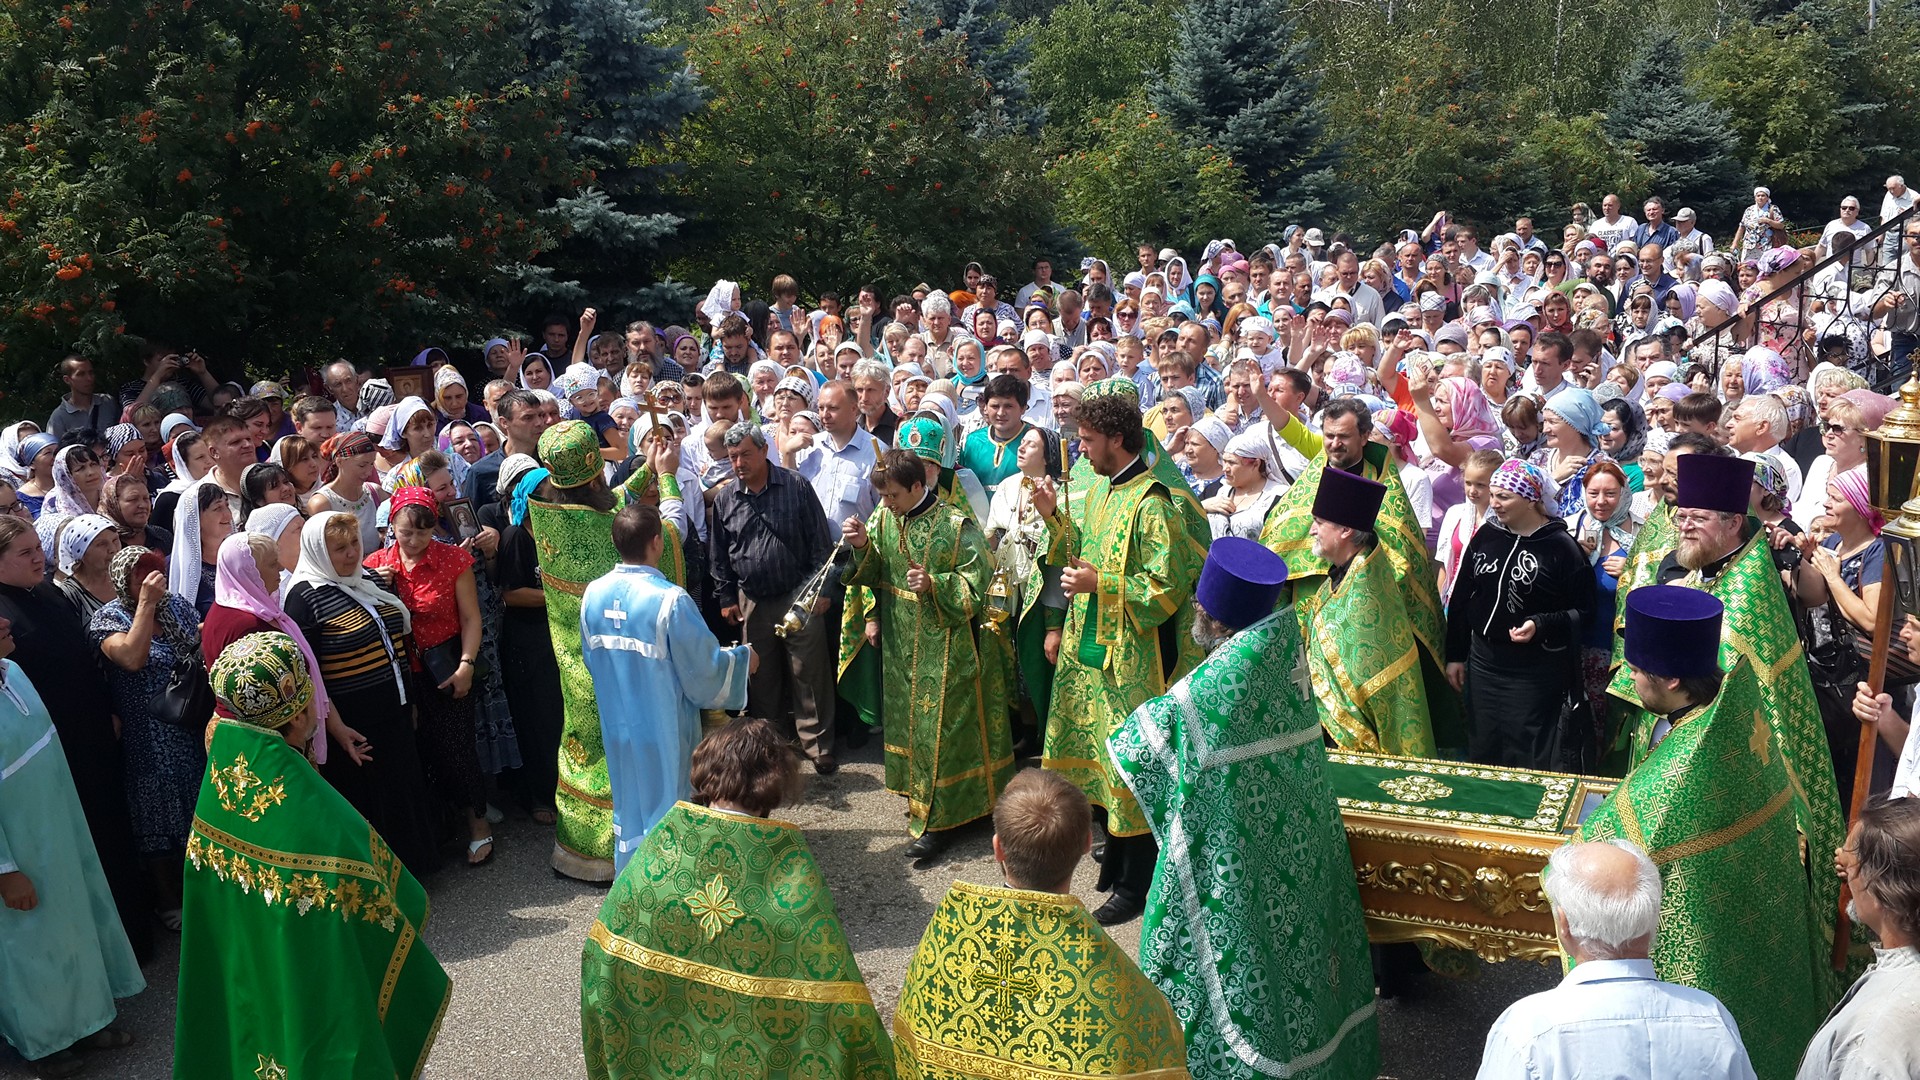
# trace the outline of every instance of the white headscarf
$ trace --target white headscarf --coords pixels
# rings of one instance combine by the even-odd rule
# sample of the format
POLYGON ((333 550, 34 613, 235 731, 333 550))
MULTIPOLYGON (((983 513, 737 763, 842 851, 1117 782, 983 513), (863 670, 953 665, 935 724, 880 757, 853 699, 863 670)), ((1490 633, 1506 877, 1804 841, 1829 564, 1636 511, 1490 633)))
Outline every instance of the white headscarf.
POLYGON ((173 530, 174 544, 168 564, 169 592, 181 597, 191 604, 197 603, 202 570, 201 513, 198 505, 201 489, 208 486, 224 493, 213 479, 196 480, 183 491, 175 509, 173 530))
POLYGON ((187 463, 185 450, 177 438, 171 443, 170 456, 174 478, 162 488, 162 492, 183 492, 195 483, 199 478, 192 475, 187 463))
POLYGON ((406 675, 397 658, 397 650, 387 630, 383 610, 397 610, 404 634, 411 631, 411 615, 398 598, 384 591, 363 573, 350 576, 340 575, 335 569, 328 553, 325 532, 327 523, 336 516, 352 519, 356 536, 360 528, 357 516, 336 511, 327 511, 316 515, 307 521, 301 532, 300 559, 289 583, 289 589, 304 582, 318 588, 330 585, 338 588, 367 611, 380 634, 404 704, 406 700, 406 675))
POLYGON ((380 446, 384 449, 397 451, 405 448, 404 432, 412 416, 424 412, 429 412, 430 408, 425 401, 416 396, 409 396, 396 405, 380 438, 380 446))
MULTIPOLYGON (((304 515, 296 507, 274 502, 255 508, 248 516, 244 532, 266 536, 277 543, 290 525, 304 521, 304 515)), ((283 567, 278 581, 274 583, 278 597, 283 603, 291 584, 291 568, 283 567)))
POLYGON ((19 421, 5 428, 0 434, 0 477, 16 484, 26 481, 30 473, 30 464, 18 461, 18 454, 23 428, 33 428, 36 434, 40 429, 39 425, 31 421, 19 421))
POLYGON ((115 529, 114 523, 102 515, 90 513, 71 518, 59 533, 58 569, 61 574, 71 576, 76 565, 83 558, 93 541, 103 533, 115 529))
POLYGON ((52 476, 55 487, 46 500, 46 506, 56 512, 73 516, 96 513, 97 507, 89 503, 72 475, 70 456, 77 452, 89 449, 76 443, 61 449, 56 455, 52 476))
POLYGON ((708 316, 713 331, 717 333, 721 322, 725 316, 735 310, 732 305, 732 296, 739 286, 735 282, 723 279, 718 279, 700 305, 699 310, 708 316))

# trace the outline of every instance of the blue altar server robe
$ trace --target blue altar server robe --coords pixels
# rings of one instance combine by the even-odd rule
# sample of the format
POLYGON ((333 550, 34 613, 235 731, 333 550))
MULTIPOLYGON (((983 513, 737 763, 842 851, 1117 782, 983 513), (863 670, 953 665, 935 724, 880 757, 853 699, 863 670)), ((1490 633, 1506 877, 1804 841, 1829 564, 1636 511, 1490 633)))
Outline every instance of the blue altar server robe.
POLYGON ((720 647, 691 597, 653 567, 623 564, 588 585, 582 598, 580 631, 584 659, 595 686, 612 794, 616 873, 623 868, 648 831, 676 802, 689 796, 691 756, 701 736, 700 708, 737 709, 745 707, 749 669, 748 646, 720 647))

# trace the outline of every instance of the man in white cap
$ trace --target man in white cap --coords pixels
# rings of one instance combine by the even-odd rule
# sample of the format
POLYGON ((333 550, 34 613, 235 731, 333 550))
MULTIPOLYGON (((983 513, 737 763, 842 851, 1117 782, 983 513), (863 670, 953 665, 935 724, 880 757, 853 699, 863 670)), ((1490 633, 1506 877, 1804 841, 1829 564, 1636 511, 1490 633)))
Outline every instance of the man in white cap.
POLYGON ((1691 207, 1681 207, 1674 215, 1673 224, 1676 239, 1665 247, 1665 256, 1669 267, 1675 276, 1683 280, 1700 280, 1700 262, 1714 251, 1713 239, 1697 226, 1697 213, 1691 207))

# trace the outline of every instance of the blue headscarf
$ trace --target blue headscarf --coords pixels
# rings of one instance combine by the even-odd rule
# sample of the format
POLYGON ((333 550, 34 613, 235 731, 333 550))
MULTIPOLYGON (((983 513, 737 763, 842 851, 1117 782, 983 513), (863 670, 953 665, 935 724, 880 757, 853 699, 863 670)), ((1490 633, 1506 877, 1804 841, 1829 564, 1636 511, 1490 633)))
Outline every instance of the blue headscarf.
POLYGON ((549 470, 543 467, 530 472, 520 479, 514 488, 509 501, 509 524, 517 526, 524 525, 528 511, 528 502, 532 493, 550 476, 549 470))
POLYGON ((1205 316, 1209 315, 1219 319, 1224 320, 1227 310, 1221 298, 1222 286, 1220 281, 1215 275, 1208 273, 1199 275, 1194 284, 1195 305, 1198 305, 1198 287, 1201 283, 1211 285, 1214 291, 1212 303, 1201 315, 1205 316))
POLYGON ((1597 447, 1607 429, 1601 407, 1591 392, 1584 388, 1572 385, 1565 385, 1557 391, 1546 401, 1544 408, 1557 414, 1570 426, 1585 436, 1591 445, 1597 447))

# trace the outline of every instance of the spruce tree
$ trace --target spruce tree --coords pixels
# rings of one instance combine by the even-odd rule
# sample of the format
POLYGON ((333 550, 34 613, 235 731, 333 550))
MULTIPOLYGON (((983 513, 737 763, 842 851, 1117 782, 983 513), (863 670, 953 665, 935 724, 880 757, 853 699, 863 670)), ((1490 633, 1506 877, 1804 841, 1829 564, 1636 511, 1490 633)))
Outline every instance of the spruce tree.
POLYGON ((680 48, 655 44, 652 39, 665 23, 644 0, 528 0, 522 23, 531 66, 540 82, 565 85, 575 118, 565 136, 588 182, 578 191, 558 193, 546 215, 563 241, 521 279, 529 318, 551 309, 598 305, 604 327, 633 318, 676 314, 692 299, 693 287, 669 281, 646 284, 655 276, 661 245, 675 235, 683 219, 667 211, 656 170, 638 164, 636 149, 658 144, 701 105, 701 92, 680 48))
POLYGON ((1643 41, 1624 72, 1607 119, 1606 130, 1619 144, 1629 147, 1651 174, 1650 193, 1664 198, 1671 212, 1681 206, 1691 206, 1708 220, 1723 220, 1746 204, 1753 180, 1751 173, 1739 156, 1739 139, 1729 114, 1696 93, 1684 80, 1685 59, 1677 35, 1670 29, 1658 28, 1643 41))
POLYGON ((928 41, 951 34, 964 37, 969 66, 988 83, 989 106, 976 114, 974 126, 978 137, 990 138, 1011 134, 1038 136, 1045 111, 1031 99, 1025 72, 1030 50, 1026 39, 1013 36, 1012 21, 1001 11, 999 0, 917 0, 911 9, 923 24, 928 41))
POLYGON ((1325 142, 1326 110, 1318 98, 1318 78, 1309 67, 1309 44, 1280 5, 1264 0, 1190 0, 1184 9, 1166 80, 1153 88, 1152 103, 1189 139, 1224 150, 1245 171, 1259 205, 1274 225, 1325 214, 1335 189, 1334 155, 1325 142))

